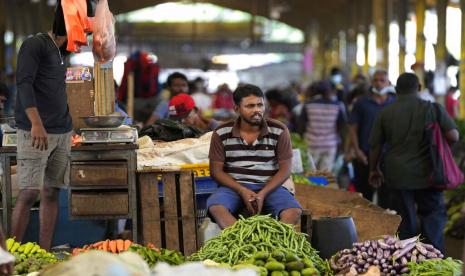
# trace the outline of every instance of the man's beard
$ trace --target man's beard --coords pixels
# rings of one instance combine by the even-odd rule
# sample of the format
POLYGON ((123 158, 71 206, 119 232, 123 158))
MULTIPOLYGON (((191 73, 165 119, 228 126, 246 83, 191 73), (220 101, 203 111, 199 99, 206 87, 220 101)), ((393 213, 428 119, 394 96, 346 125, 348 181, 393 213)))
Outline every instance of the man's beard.
POLYGON ((249 118, 243 117, 241 118, 250 125, 255 126, 261 126, 263 121, 263 116, 260 115, 260 120, 250 120, 249 118))

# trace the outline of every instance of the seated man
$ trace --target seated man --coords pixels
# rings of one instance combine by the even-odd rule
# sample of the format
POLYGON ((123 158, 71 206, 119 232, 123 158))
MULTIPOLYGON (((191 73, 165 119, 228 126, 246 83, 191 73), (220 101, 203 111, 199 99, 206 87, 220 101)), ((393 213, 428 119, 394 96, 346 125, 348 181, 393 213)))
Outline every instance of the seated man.
POLYGON ((216 221, 222 229, 232 225, 236 220, 234 215, 245 206, 249 213, 253 215, 263 212, 271 213, 273 217, 278 218, 283 222, 295 225, 299 220, 301 213, 301 207, 290 192, 281 185, 290 177, 292 162, 292 150, 289 132, 285 125, 275 120, 264 118, 265 106, 263 93, 258 86, 250 85, 245 85, 237 88, 234 94, 235 111, 238 115, 237 120, 221 125, 213 132, 209 154, 211 175, 220 185, 219 189, 207 200, 207 207, 210 214, 216 221))
POLYGON ((211 131, 215 129, 218 124, 216 120, 210 119, 206 119, 200 114, 200 110, 196 107, 193 99, 189 94, 181 93, 171 98, 169 102, 169 119, 175 120, 187 125, 195 127, 203 131, 211 131))

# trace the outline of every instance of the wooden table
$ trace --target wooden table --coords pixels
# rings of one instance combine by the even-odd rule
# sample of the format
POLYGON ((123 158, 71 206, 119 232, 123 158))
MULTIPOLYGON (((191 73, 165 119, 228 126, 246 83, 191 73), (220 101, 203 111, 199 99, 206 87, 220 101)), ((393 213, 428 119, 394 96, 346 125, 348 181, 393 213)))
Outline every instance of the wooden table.
POLYGON ((11 223, 12 203, 11 174, 10 168, 12 159, 16 159, 16 147, 0 147, 0 160, 3 172, 2 177, 1 175, 2 181, 2 190, 1 188, 2 196, 2 223, 4 232, 7 236, 11 231, 11 223))
POLYGON ((154 168, 137 171, 137 176, 140 210, 139 209, 140 218, 141 240, 145 243, 151 242, 158 246, 182 252, 185 255, 189 255, 195 252, 198 246, 196 218, 195 194, 195 185, 192 170, 187 170, 159 169, 154 168), (163 183, 163 190, 159 192, 158 185, 160 175, 163 183))
MULTIPOLYGON (((135 174, 136 170, 136 156, 135 149, 137 149, 137 145, 131 144, 98 144, 96 145, 84 145, 73 147, 71 151, 71 169, 73 169, 73 162, 80 163, 85 163, 89 161, 93 162, 115 160, 122 160, 127 163, 127 179, 128 199, 128 213, 125 215, 113 216, 109 215, 95 216, 83 216, 80 218, 91 219, 98 219, 131 218, 133 221, 133 241, 138 242, 137 217, 138 219, 136 180, 135 174)), ((5 233, 11 233, 12 194, 11 183, 11 173, 10 168, 11 162, 16 156, 16 147, 0 147, 0 160, 2 163, 3 174, 2 175, 2 222, 5 233)), ((97 185, 90 187, 83 185, 73 186, 73 181, 70 181, 69 194, 71 197, 71 192, 79 190, 82 191, 103 188, 111 191, 111 184, 104 187, 97 185)), ((77 216, 73 219, 79 219, 77 216)), ((71 206, 71 201, 68 202, 71 206)))
POLYGON ((68 190, 69 206, 69 215, 70 219, 118 219, 123 218, 132 220, 132 238, 134 242, 139 242, 138 235, 138 214, 136 180, 136 161, 137 157, 135 151, 138 147, 134 144, 100 144, 88 145, 84 144, 72 148, 71 154, 70 183, 68 190))

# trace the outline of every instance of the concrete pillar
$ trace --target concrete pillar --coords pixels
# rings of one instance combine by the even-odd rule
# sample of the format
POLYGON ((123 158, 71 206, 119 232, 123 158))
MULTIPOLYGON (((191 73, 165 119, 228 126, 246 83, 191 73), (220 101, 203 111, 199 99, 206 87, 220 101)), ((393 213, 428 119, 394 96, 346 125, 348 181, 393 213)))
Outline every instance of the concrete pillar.
POLYGON ((425 23, 426 0, 416 0, 416 54, 415 52, 416 60, 416 65, 415 72, 420 80, 420 82, 424 88, 424 72, 425 50, 425 37, 423 31, 425 23))
POLYGON ((363 2, 363 14, 364 26, 365 46, 365 63, 363 67, 363 73, 368 76, 369 76, 370 70, 368 60, 368 53, 369 37, 370 27, 372 23, 372 8, 371 10, 372 5, 372 1, 370 0, 362 0, 363 2))
MULTIPOLYGON (((461 35, 461 50, 460 63, 459 74, 460 72, 459 79, 459 85, 461 93, 460 100, 460 118, 465 119, 465 35, 461 35)), ((462 19, 461 26, 462 30, 465 30, 465 0, 460 0, 460 6, 462 13, 462 19)))
POLYGON ((4 73, 6 61, 6 46, 4 41, 4 37, 6 30, 7 17, 6 16, 6 0, 0 0, 0 77, 1 79, 3 73, 4 73))
POLYGON ((437 0, 436 7, 438 19, 438 35, 436 49, 436 67, 435 78, 442 81, 440 82, 445 84, 438 87, 435 92, 441 93, 445 93, 447 88, 446 85, 446 80, 447 76, 446 69, 446 60, 447 56, 446 41, 446 13, 448 4, 448 0, 437 0))
POLYGON ((375 27, 376 33, 376 67, 380 68, 387 69, 387 63, 388 53, 387 55, 388 47, 388 35, 386 31, 387 27, 386 12, 386 0, 374 0, 372 8, 373 8, 373 22, 375 27))

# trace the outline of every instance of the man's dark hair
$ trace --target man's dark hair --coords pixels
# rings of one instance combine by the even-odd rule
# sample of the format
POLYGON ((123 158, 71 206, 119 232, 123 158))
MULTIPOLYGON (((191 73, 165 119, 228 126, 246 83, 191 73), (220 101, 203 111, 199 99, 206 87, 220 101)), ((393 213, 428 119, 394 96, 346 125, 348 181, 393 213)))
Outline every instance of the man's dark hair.
POLYGON ((61 0, 59 0, 56 5, 54 19, 52 29, 52 33, 58 36, 66 36, 67 34, 65 22, 62 5, 61 4, 61 0))
POLYGON ((242 99, 249 96, 253 95, 259 97, 264 98, 264 94, 262 90, 257 86, 250 84, 243 84, 245 85, 238 86, 235 90, 233 94, 233 98, 234 102, 237 106, 239 106, 242 99))
POLYGON ((330 71, 330 75, 333 76, 333 75, 342 74, 342 72, 340 68, 336 67, 332 67, 330 71))
POLYGON ((182 79, 186 81, 187 84, 188 82, 188 81, 187 77, 183 74, 179 72, 175 72, 171 74, 170 74, 167 79, 167 85, 170 86, 171 86, 171 83, 172 85, 174 79, 178 79, 176 78, 182 79))
POLYGON ((397 93, 402 94, 406 94, 415 93, 419 91, 420 86, 418 77, 413 73, 403 73, 398 77, 396 85, 396 89, 397 93))

